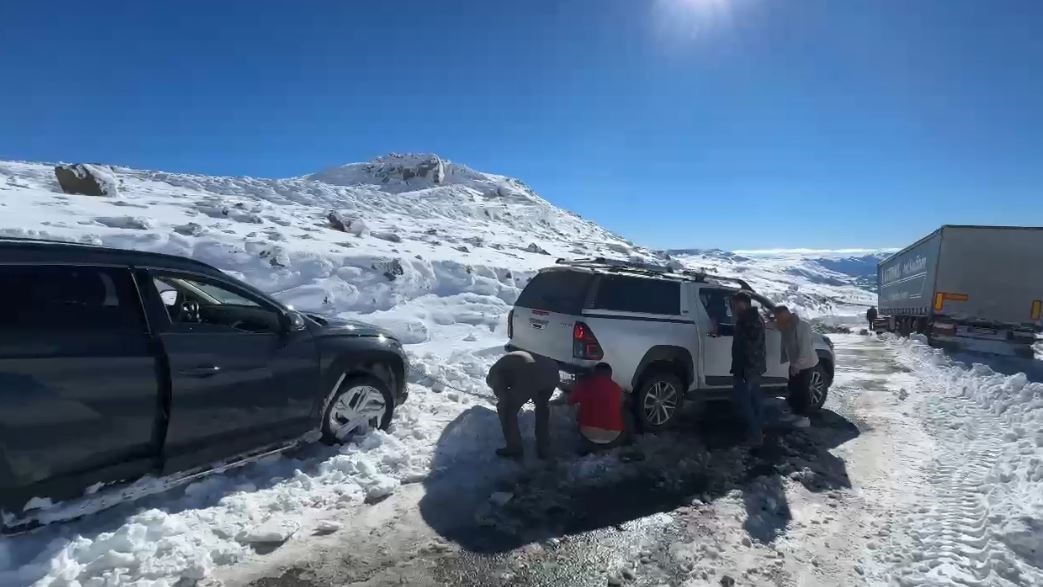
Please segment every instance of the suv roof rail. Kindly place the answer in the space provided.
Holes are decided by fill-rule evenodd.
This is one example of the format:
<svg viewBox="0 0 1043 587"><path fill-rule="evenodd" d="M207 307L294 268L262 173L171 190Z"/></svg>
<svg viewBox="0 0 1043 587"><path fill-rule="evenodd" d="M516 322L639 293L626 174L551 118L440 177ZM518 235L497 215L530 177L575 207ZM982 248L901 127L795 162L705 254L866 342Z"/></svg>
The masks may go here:
<svg viewBox="0 0 1043 587"><path fill-rule="evenodd" d="M665 265L657 265L649 263L616 259L612 259L600 257L595 257L572 259L558 258L555 264L571 266L590 266L605 267L657 273L675 273L672 269Z"/></svg>
<svg viewBox="0 0 1043 587"><path fill-rule="evenodd" d="M745 280L738 278L721 276L705 272L686 269L675 269L665 265L659 265L641 262L600 257L593 257L573 259L558 258L555 263L559 265L578 267L599 267L617 271L627 271L652 275L674 276L676 278L685 278L695 281L704 282L708 279L723 282L737 283L741 289L753 291L752 287Z"/></svg>

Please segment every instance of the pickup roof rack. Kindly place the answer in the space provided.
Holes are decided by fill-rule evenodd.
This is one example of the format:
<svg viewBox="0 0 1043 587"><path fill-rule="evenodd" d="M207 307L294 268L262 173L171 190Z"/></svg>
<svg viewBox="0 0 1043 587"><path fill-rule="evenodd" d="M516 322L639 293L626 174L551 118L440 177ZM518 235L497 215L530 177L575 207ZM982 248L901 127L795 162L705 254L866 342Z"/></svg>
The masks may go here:
<svg viewBox="0 0 1043 587"><path fill-rule="evenodd" d="M735 283L743 290L753 291L752 287L744 280L737 278L721 276L704 272L685 269L676 269L669 266L601 257L590 257L574 259L557 258L556 264L565 266L602 269L610 272L631 273L652 276L664 276L698 282L707 282L707 280Z"/></svg>

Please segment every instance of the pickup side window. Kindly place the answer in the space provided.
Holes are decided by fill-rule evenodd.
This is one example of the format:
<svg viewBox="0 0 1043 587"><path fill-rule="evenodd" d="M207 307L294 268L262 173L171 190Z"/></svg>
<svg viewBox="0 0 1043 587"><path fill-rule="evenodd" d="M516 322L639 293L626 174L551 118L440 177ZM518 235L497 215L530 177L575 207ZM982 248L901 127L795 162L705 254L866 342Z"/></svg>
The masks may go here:
<svg viewBox="0 0 1043 587"><path fill-rule="evenodd" d="M174 330L185 332L218 332L277 333L281 331L280 311L252 298L245 292L238 291L226 284L198 276L154 271L152 281L158 292Z"/></svg>
<svg viewBox="0 0 1043 587"><path fill-rule="evenodd" d="M710 320L712 333L723 336L731 336L734 331L734 318L731 306L731 298L737 290L733 290L713 288L704 288L699 291L700 300ZM774 307L767 299L752 293L751 305L761 314L766 323L774 319L773 313Z"/></svg>
<svg viewBox="0 0 1043 587"><path fill-rule="evenodd" d="M710 320L712 333L723 336L729 336L733 334L734 328L734 319L730 303L730 298L734 291L712 288L704 288L699 291L700 300Z"/></svg>
<svg viewBox="0 0 1043 587"><path fill-rule="evenodd" d="M594 300L593 309L640 313L668 315L680 315L680 283L676 281L625 276L609 275L600 277L597 293Z"/></svg>
<svg viewBox="0 0 1043 587"><path fill-rule="evenodd" d="M87 332L93 331L142 332L147 331L138 295L129 269L110 267L82 266L32 266L10 265L0 267L0 305L4 310L0 315L0 330L19 330Z"/></svg>

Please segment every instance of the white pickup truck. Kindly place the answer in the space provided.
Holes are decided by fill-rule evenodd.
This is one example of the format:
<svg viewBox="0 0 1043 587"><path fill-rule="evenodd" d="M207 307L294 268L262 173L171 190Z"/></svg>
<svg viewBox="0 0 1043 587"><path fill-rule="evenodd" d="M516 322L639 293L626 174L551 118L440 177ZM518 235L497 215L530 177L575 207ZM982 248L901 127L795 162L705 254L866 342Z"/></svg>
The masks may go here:
<svg viewBox="0 0 1043 587"><path fill-rule="evenodd" d="M731 364L732 333L734 326L728 300L739 289L747 290L766 319L766 371L762 386L768 394L784 394L788 380L788 364L781 361L781 334L773 322L773 304L740 280L652 265L596 258L571 261L558 260L558 265L541 270L522 291L509 317L509 349L521 349L556 359L564 372L581 372L603 361L611 364L616 382L635 396L635 416L642 429L654 431L672 425L685 401L727 398L732 385ZM822 407L833 379L835 360L832 344L827 337L816 335L815 347L821 361L812 379L813 410Z"/></svg>

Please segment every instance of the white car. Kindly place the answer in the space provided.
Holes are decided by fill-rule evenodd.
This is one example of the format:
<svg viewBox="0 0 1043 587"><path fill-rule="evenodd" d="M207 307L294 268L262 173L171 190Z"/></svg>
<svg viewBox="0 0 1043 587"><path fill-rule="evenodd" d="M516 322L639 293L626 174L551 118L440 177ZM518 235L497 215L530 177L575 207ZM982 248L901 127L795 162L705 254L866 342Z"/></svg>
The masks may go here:
<svg viewBox="0 0 1043 587"><path fill-rule="evenodd" d="M733 322L729 299L738 290L747 290L766 319L766 372L761 383L767 394L784 395L788 379L788 363L782 363L781 335L771 316L775 304L753 291L744 281L666 267L599 258L569 261L558 259L558 265L541 270L526 286L509 315L509 349L519 349L550 357L567 373L578 373L604 361L612 366L615 381L634 396L635 416L642 429L654 432L674 423L684 402L728 398L732 386L731 357ZM832 343L827 337L816 335L815 348L820 360L811 385L813 410L821 408L833 379L835 360Z"/></svg>

